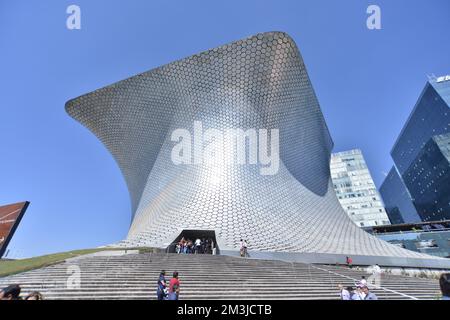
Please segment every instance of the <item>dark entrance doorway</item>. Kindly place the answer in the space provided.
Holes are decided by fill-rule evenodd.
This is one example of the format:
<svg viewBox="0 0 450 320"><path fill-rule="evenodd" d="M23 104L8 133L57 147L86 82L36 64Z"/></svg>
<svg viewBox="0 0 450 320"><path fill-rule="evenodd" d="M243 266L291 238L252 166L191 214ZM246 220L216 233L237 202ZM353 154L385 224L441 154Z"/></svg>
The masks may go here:
<svg viewBox="0 0 450 320"><path fill-rule="evenodd" d="M212 254L214 247L215 249L215 254L220 254L220 251L217 242L214 230L200 230L184 229L178 236L169 246L166 251L169 253L177 253L177 246L183 237L186 241L191 240L195 247L195 243L196 239L200 239L202 242L202 252L206 254Z"/></svg>

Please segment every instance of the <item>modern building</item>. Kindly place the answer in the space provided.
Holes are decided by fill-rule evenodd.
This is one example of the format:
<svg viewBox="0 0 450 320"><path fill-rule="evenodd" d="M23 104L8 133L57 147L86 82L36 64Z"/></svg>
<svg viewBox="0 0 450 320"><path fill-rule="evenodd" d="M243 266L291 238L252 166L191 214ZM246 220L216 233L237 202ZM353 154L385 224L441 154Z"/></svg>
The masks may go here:
<svg viewBox="0 0 450 320"><path fill-rule="evenodd" d="M127 239L113 245L125 247L145 246L167 249L183 235L191 237L212 236L221 254L238 255L240 238L246 238L252 257L309 262L333 263L344 262L347 255L351 255L355 264L375 264L450 268L450 261L402 249L372 236L355 225L343 210L335 194L330 177L330 155L333 143L306 70L304 62L294 41L286 33L270 32L257 35L210 50L151 70L81 96L66 103L66 111L98 137L114 157L124 176L129 190L132 206L132 220ZM239 153L233 144L224 143L220 133L237 128L245 132L260 130L259 141L268 141L268 130L272 141L278 142L278 147L270 148L275 162L279 160L276 173L263 175L261 169L268 166L266 151L258 145L258 161L243 164L201 161L201 154L221 154L234 159ZM198 141L199 136L208 137L206 146ZM187 146L181 150L177 148L183 140ZM243 153L251 159L251 147ZM252 134L245 137L251 146ZM191 163L191 150L195 156Z"/></svg>
<svg viewBox="0 0 450 320"><path fill-rule="evenodd" d="M380 192L384 201L385 209L392 225L407 223L416 223L421 221L420 217L417 213L415 206L413 204L411 196L402 179L399 175L395 167L393 166L380 187Z"/></svg>
<svg viewBox="0 0 450 320"><path fill-rule="evenodd" d="M450 258L450 220L442 220L444 221L430 222L425 222L409 224L403 224L374 227L368 231L370 232L379 238L392 244L410 250L436 256L446 258Z"/></svg>
<svg viewBox="0 0 450 320"><path fill-rule="evenodd" d="M432 136L431 138L420 151L415 159L410 166L405 172L403 177L406 184L413 195L414 199L414 204L423 221L434 221L450 219L450 157L447 155L450 148L450 133L446 134Z"/></svg>
<svg viewBox="0 0 450 320"><path fill-rule="evenodd" d="M450 129L450 75L429 80L419 98L409 118L403 128L391 152L392 157L400 178L407 190L417 213L422 221L432 221L450 219L450 162L448 154ZM404 192L401 188L394 191L390 188L389 193L398 193L393 197L400 198ZM382 191L382 195L386 202L390 202L387 198L392 196ZM408 214L415 214L410 210ZM396 206L391 202L392 207Z"/></svg>
<svg viewBox="0 0 450 320"><path fill-rule="evenodd" d="M381 197L374 183L362 153L359 149L350 150L331 154L330 169L334 189L341 205L353 222L360 227L367 227L390 224L390 222L383 205Z"/></svg>

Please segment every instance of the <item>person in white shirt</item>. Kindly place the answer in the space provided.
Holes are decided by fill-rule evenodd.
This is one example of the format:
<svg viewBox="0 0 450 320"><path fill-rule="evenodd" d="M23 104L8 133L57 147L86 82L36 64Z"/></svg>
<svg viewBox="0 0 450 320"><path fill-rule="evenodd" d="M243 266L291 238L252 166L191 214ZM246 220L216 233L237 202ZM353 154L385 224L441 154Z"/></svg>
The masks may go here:
<svg viewBox="0 0 450 320"><path fill-rule="evenodd" d="M200 252L201 245L202 243L201 241L198 237L195 241L195 254L201 253Z"/></svg>
<svg viewBox="0 0 450 320"><path fill-rule="evenodd" d="M216 255L216 248L213 240L211 240L212 255Z"/></svg>
<svg viewBox="0 0 450 320"><path fill-rule="evenodd" d="M248 255L247 252L247 245L246 240L241 239L240 242L240 253L241 257L246 257Z"/></svg>
<svg viewBox="0 0 450 320"><path fill-rule="evenodd" d="M350 295L351 290L350 292L347 288L344 288L342 284L338 284L340 285L338 286L340 290L340 296L341 300L350 300L351 296Z"/></svg>

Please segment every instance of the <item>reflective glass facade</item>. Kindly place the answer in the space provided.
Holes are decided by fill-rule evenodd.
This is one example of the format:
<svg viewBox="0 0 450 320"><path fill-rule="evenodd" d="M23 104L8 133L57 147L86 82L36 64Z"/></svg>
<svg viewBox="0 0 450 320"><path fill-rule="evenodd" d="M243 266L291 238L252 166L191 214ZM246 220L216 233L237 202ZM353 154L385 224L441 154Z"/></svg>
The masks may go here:
<svg viewBox="0 0 450 320"><path fill-rule="evenodd" d="M450 165L449 161L450 139L450 133L432 137L406 171L404 175L404 180L410 191L414 196L414 203L418 213L421 217L423 221L433 221L442 220L450 218Z"/></svg>
<svg viewBox="0 0 450 320"><path fill-rule="evenodd" d="M406 171L432 136L448 133L450 132L450 112L449 107L450 103L450 81L438 83L434 81L429 81L426 85L416 105L395 144L391 152L392 157L399 173L403 176Z"/></svg>
<svg viewBox="0 0 450 320"><path fill-rule="evenodd" d="M411 211L407 203L410 199L422 221L436 221L450 218L450 107L450 77L447 76L428 81L417 103L399 136L391 152L398 174L393 169L383 184L381 190L389 214L396 220L399 214L405 222L414 222L414 220L409 220Z"/></svg>
<svg viewBox="0 0 450 320"><path fill-rule="evenodd" d="M422 222L418 223L383 226L374 227L367 230L370 233L385 241L403 248L414 251L445 258L450 258L450 219L437 222Z"/></svg>
<svg viewBox="0 0 450 320"><path fill-rule="evenodd" d="M331 176L336 194L343 208L354 223L361 227L365 227L390 224L380 196L373 181L361 151L356 149L354 150L346 151L332 154L330 165Z"/></svg>
<svg viewBox="0 0 450 320"><path fill-rule="evenodd" d="M399 247L418 252L441 257L450 258L450 231L446 231L438 232L408 232L388 234L383 234L377 235L377 237L392 244L399 246Z"/></svg>
<svg viewBox="0 0 450 320"><path fill-rule="evenodd" d="M380 188L380 192L384 202L386 211L392 224L409 223L418 222L422 220L417 213L416 209L413 204L410 194L399 175L395 167L392 167Z"/></svg>

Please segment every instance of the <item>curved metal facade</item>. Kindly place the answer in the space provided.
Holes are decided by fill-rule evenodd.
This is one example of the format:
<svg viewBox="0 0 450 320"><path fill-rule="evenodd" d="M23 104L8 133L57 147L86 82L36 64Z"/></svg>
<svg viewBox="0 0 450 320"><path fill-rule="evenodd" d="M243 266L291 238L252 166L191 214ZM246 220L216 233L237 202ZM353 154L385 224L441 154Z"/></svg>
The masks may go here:
<svg viewBox="0 0 450 320"><path fill-rule="evenodd" d="M293 40L285 33L271 32L257 35L186 58L124 80L67 102L66 109L69 114L88 128L101 140L115 158L126 180L132 203L133 217L128 236L120 245L165 247L184 229L215 230L221 249L237 250L240 238L247 238L252 252L263 252L352 255L412 258L434 258L398 248L367 234L352 223L340 206L332 187L329 170L330 154L333 144L301 56ZM170 140L172 131L181 127L192 131L194 121L202 121L204 129L215 128L222 130L229 128L278 128L280 139L280 165L278 174L263 176L256 165L176 165L170 160L174 142Z"/></svg>

